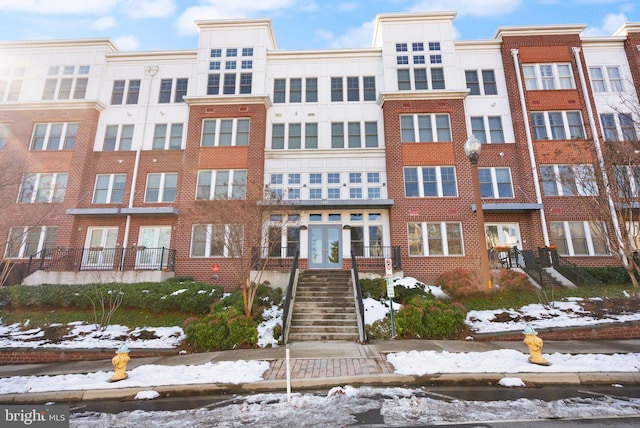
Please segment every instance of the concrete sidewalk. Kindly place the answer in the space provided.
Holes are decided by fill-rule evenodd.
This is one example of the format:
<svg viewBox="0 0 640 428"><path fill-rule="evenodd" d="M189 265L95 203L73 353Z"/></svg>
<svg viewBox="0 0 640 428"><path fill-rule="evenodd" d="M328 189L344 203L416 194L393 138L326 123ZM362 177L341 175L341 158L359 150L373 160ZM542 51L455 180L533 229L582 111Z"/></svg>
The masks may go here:
<svg viewBox="0 0 640 428"><path fill-rule="evenodd" d="M386 361L386 354L395 352L412 351L482 352L504 349L514 349L526 354L528 349L521 341L459 341L437 340L384 340L361 344L353 342L333 341L299 342L289 344L291 375L291 385L293 389L324 389L347 384L353 385L420 386L441 384L486 385L495 384L510 373L459 373L412 376L395 374L393 366ZM286 368L285 359L286 348L246 349L159 357L137 358L133 348L127 370L144 365L186 366L222 361L255 360L268 361L271 367L263 374L263 381L243 384L203 384L154 387L161 395L188 395L212 393L242 393L286 390ZM73 401L97 399L132 399L138 391L151 389L147 387L126 388L121 388L0 395L0 403L35 403ZM528 385L569 383L574 384L640 384L640 370L635 372L527 373L511 374L523 380ZM113 368L109 360L94 361L0 366L0 377L75 374L103 371L112 372ZM640 352L640 339L616 340L545 341L544 354L558 353L579 354L616 354Z"/></svg>

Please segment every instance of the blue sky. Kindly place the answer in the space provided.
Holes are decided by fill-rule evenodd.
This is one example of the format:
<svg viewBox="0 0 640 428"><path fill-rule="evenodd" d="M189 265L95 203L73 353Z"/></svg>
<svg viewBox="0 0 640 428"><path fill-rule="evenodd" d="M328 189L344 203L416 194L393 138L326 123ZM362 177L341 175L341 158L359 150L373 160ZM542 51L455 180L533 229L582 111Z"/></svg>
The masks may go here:
<svg viewBox="0 0 640 428"><path fill-rule="evenodd" d="M334 0L0 0L0 41L44 39L61 39L109 37L122 51L192 49L197 46L197 32L193 20L267 17L272 19L278 47L282 50L298 50L365 47L370 46L375 16L380 13L423 11L458 11L454 25L458 40L491 39L499 26L551 24L587 24L587 35L610 35L625 22L640 22L640 5L638 0L370 0L366 1Z"/></svg>

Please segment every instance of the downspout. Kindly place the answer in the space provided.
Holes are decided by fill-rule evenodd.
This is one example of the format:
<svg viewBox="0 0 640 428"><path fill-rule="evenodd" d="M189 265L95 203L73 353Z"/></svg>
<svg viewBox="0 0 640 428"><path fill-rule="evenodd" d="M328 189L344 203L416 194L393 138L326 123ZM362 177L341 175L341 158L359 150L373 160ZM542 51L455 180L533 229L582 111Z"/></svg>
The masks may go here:
<svg viewBox="0 0 640 428"><path fill-rule="evenodd" d="M532 169L533 180L536 197L536 202L542 206L540 210L540 217L542 229L544 244L547 247L550 243L546 223L546 217L542 200L539 179L534 151L527 106L526 105L524 89L520 72L520 68L518 54L518 49L511 49L511 54L513 58L518 87L519 94L527 142L531 169Z"/></svg>
<svg viewBox="0 0 640 428"><path fill-rule="evenodd" d="M616 209L613 200L607 174L606 173L604 157L601 147L599 137L596 131L595 120L591 104L591 98L586 85L586 81L582 66L580 55L581 48L577 47L572 47L572 51L575 59L582 88L583 96L586 102L587 115L592 132L593 139L600 169L601 169L604 187L611 214L611 218L615 231L616 239L618 242L618 250L626 267L629 263L624 250L625 248L621 235L619 222L616 213Z"/></svg>
<svg viewBox="0 0 640 428"><path fill-rule="evenodd" d="M133 208L139 168L142 146L144 144L144 140L147 123L150 99L151 91L151 83L159 69L158 65L145 66L145 75L149 77L149 86L148 90L144 116L142 136L140 141L136 148L136 153L132 177L131 189L128 206L129 209ZM127 250L131 221L131 215L129 214L126 218L125 228L123 242L123 261Z"/></svg>

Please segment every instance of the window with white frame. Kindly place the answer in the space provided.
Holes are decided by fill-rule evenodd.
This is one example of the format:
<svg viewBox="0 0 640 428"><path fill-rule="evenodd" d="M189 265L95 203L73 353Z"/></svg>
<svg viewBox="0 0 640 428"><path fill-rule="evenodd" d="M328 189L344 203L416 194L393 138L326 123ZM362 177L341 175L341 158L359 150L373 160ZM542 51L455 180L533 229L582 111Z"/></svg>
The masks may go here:
<svg viewBox="0 0 640 428"><path fill-rule="evenodd" d="M523 71L526 90L545 90L568 89L575 89L575 83L572 72L570 63L545 63L541 64L523 64Z"/></svg>
<svg viewBox="0 0 640 428"><path fill-rule="evenodd" d="M10 124L4 124L0 123L0 151L8 145L8 140L10 128Z"/></svg>
<svg viewBox="0 0 640 428"><path fill-rule="evenodd" d="M18 203L46 203L63 202L66 192L68 177L68 173L29 173L23 174L18 197Z"/></svg>
<svg viewBox="0 0 640 428"><path fill-rule="evenodd" d="M415 114L413 115L400 115L401 135L401 142L451 142L451 131L449 114Z"/></svg>
<svg viewBox="0 0 640 428"><path fill-rule="evenodd" d="M171 124L156 124L154 130L152 150L179 150L182 148L183 132L183 123L173 123Z"/></svg>
<svg viewBox="0 0 640 428"><path fill-rule="evenodd" d="M15 67L12 69L8 67L2 67L0 70L0 102L7 101L18 101L19 99L23 83L23 79L25 71L25 67Z"/></svg>
<svg viewBox="0 0 640 428"><path fill-rule="evenodd" d="M176 200L178 173L151 173L147 175L147 180L145 194L145 202L149 203L174 202Z"/></svg>
<svg viewBox="0 0 640 428"><path fill-rule="evenodd" d="M141 79L132 79L130 80L115 80L113 84L111 99L111 105L117 105L128 104L126 105L138 104L141 83Z"/></svg>
<svg viewBox="0 0 640 428"><path fill-rule="evenodd" d="M226 257L233 258L242 256L242 247L244 240L244 229L243 225L233 224L197 224L192 226L191 247L191 257Z"/></svg>
<svg viewBox="0 0 640 428"><path fill-rule="evenodd" d="M626 221L626 231L630 242L634 250L640 250L640 221Z"/></svg>
<svg viewBox="0 0 640 428"><path fill-rule="evenodd" d="M196 197L197 200L210 200L245 199L246 195L247 177L247 170L202 170L198 172L198 177Z"/></svg>
<svg viewBox="0 0 640 428"><path fill-rule="evenodd" d="M437 89L445 89L444 69L441 67L425 67L426 60L425 49L425 44L422 42L413 42L411 43L396 43L396 64L400 66L397 70L397 78L398 90L409 90ZM439 53L440 49L440 42L428 42L429 52L429 64L442 64L442 55ZM411 49L411 56L409 53L409 46Z"/></svg>
<svg viewBox="0 0 640 428"><path fill-rule="evenodd" d="M253 59L254 49L250 47L243 48L216 48L210 49L210 54L209 71L220 71L224 69L223 73L219 72L207 74L207 95L220 95L221 90L223 95L244 94L251 94L252 90L252 73L248 71L253 68ZM236 71L240 69L240 74Z"/></svg>
<svg viewBox="0 0 640 428"><path fill-rule="evenodd" d="M616 184L618 188L618 195L626 201L637 198L640 194L640 166L626 165L624 166L614 166L615 177L616 179Z"/></svg>
<svg viewBox="0 0 640 428"><path fill-rule="evenodd" d="M505 142L504 133L501 117L499 116L472 116L470 119L472 132L481 143L489 143L493 144Z"/></svg>
<svg viewBox="0 0 640 428"><path fill-rule="evenodd" d="M624 92L624 86L619 66L603 66L601 67L589 67L589 73L591 80L592 87L594 92Z"/></svg>
<svg viewBox="0 0 640 428"><path fill-rule="evenodd" d="M270 214L267 235L263 238L266 243L266 250L263 255L276 258L281 258L294 257L299 248L300 242L300 214Z"/></svg>
<svg viewBox="0 0 640 428"><path fill-rule="evenodd" d="M469 95L497 95L497 85L495 75L495 71L491 69L486 69L484 70L480 70L480 74L477 70L465 70L466 85L469 90Z"/></svg>
<svg viewBox="0 0 640 428"><path fill-rule="evenodd" d="M583 164L581 165L540 165L540 170L542 185L545 196L591 196L598 195L598 190L593 165Z"/></svg>
<svg viewBox="0 0 640 428"><path fill-rule="evenodd" d="M405 197L453 197L457 196L457 185L455 167L451 166L424 166L420 167L404 167L404 175Z"/></svg>
<svg viewBox="0 0 640 428"><path fill-rule="evenodd" d="M608 238L606 234L606 228L603 222L591 221L564 221L560 222L549 222L550 237L553 243L557 248L558 254L568 256L596 256L609 255Z"/></svg>
<svg viewBox="0 0 640 428"><path fill-rule="evenodd" d="M132 149L132 142L134 129L134 125L107 125L106 127L102 150L105 151L128 151Z"/></svg>
<svg viewBox="0 0 640 428"><path fill-rule="evenodd" d="M510 168L505 168L493 167L491 168L478 168L478 173L480 185L481 196L484 198L514 198Z"/></svg>
<svg viewBox="0 0 640 428"><path fill-rule="evenodd" d="M407 226L408 248L410 256L450 256L455 255L463 255L462 234L461 224L457 222L408 222Z"/></svg>
<svg viewBox="0 0 640 428"><path fill-rule="evenodd" d="M179 103L183 102L183 97L187 96L188 78L177 78L175 79L169 78L167 79L160 79L160 86L158 103Z"/></svg>
<svg viewBox="0 0 640 428"><path fill-rule="evenodd" d="M77 66L70 65L64 66L50 66L48 72L43 91L42 100L57 100L84 99L85 97L88 84L88 78L83 76L89 75L90 65Z"/></svg>
<svg viewBox="0 0 640 428"><path fill-rule="evenodd" d="M7 258L28 258L35 255L44 250L52 250L55 246L58 231L58 227L54 226L38 226L34 227L22 226L10 228L7 248L5 253Z"/></svg>
<svg viewBox="0 0 640 428"><path fill-rule="evenodd" d="M121 203L124 201L124 197L126 180L126 174L98 174L96 177L92 204L110 204Z"/></svg>
<svg viewBox="0 0 640 428"><path fill-rule="evenodd" d="M378 212L350 212L349 217L350 235L351 247L355 256L374 257L384 257L384 244L382 215Z"/></svg>
<svg viewBox="0 0 640 428"><path fill-rule="evenodd" d="M585 134L581 112L577 111L550 111L546 112L533 112L530 114L533 131L534 140L557 140L580 139L585 138Z"/></svg>
<svg viewBox="0 0 640 428"><path fill-rule="evenodd" d="M249 142L249 136L250 118L236 118L232 119L203 119L202 132L201 147L227 146L247 146Z"/></svg>
<svg viewBox="0 0 640 428"><path fill-rule="evenodd" d="M620 113L616 114L612 113L601 113L600 118L601 124L605 141L637 141L636 123L630 113Z"/></svg>
<svg viewBox="0 0 640 428"><path fill-rule="evenodd" d="M30 146L30 150L72 150L75 146L78 129L78 123L42 123L35 124Z"/></svg>
<svg viewBox="0 0 640 428"><path fill-rule="evenodd" d="M305 102L318 102L318 78L311 78L307 77L305 80Z"/></svg>

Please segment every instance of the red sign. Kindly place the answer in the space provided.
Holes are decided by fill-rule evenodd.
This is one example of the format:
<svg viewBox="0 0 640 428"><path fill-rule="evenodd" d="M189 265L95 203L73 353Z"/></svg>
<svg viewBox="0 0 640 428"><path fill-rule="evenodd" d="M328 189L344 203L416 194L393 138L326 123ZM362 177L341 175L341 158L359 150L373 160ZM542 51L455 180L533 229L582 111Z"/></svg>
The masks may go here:
<svg viewBox="0 0 640 428"><path fill-rule="evenodd" d="M212 265L212 272L214 273L218 273L219 271L219 266L217 265Z"/></svg>

